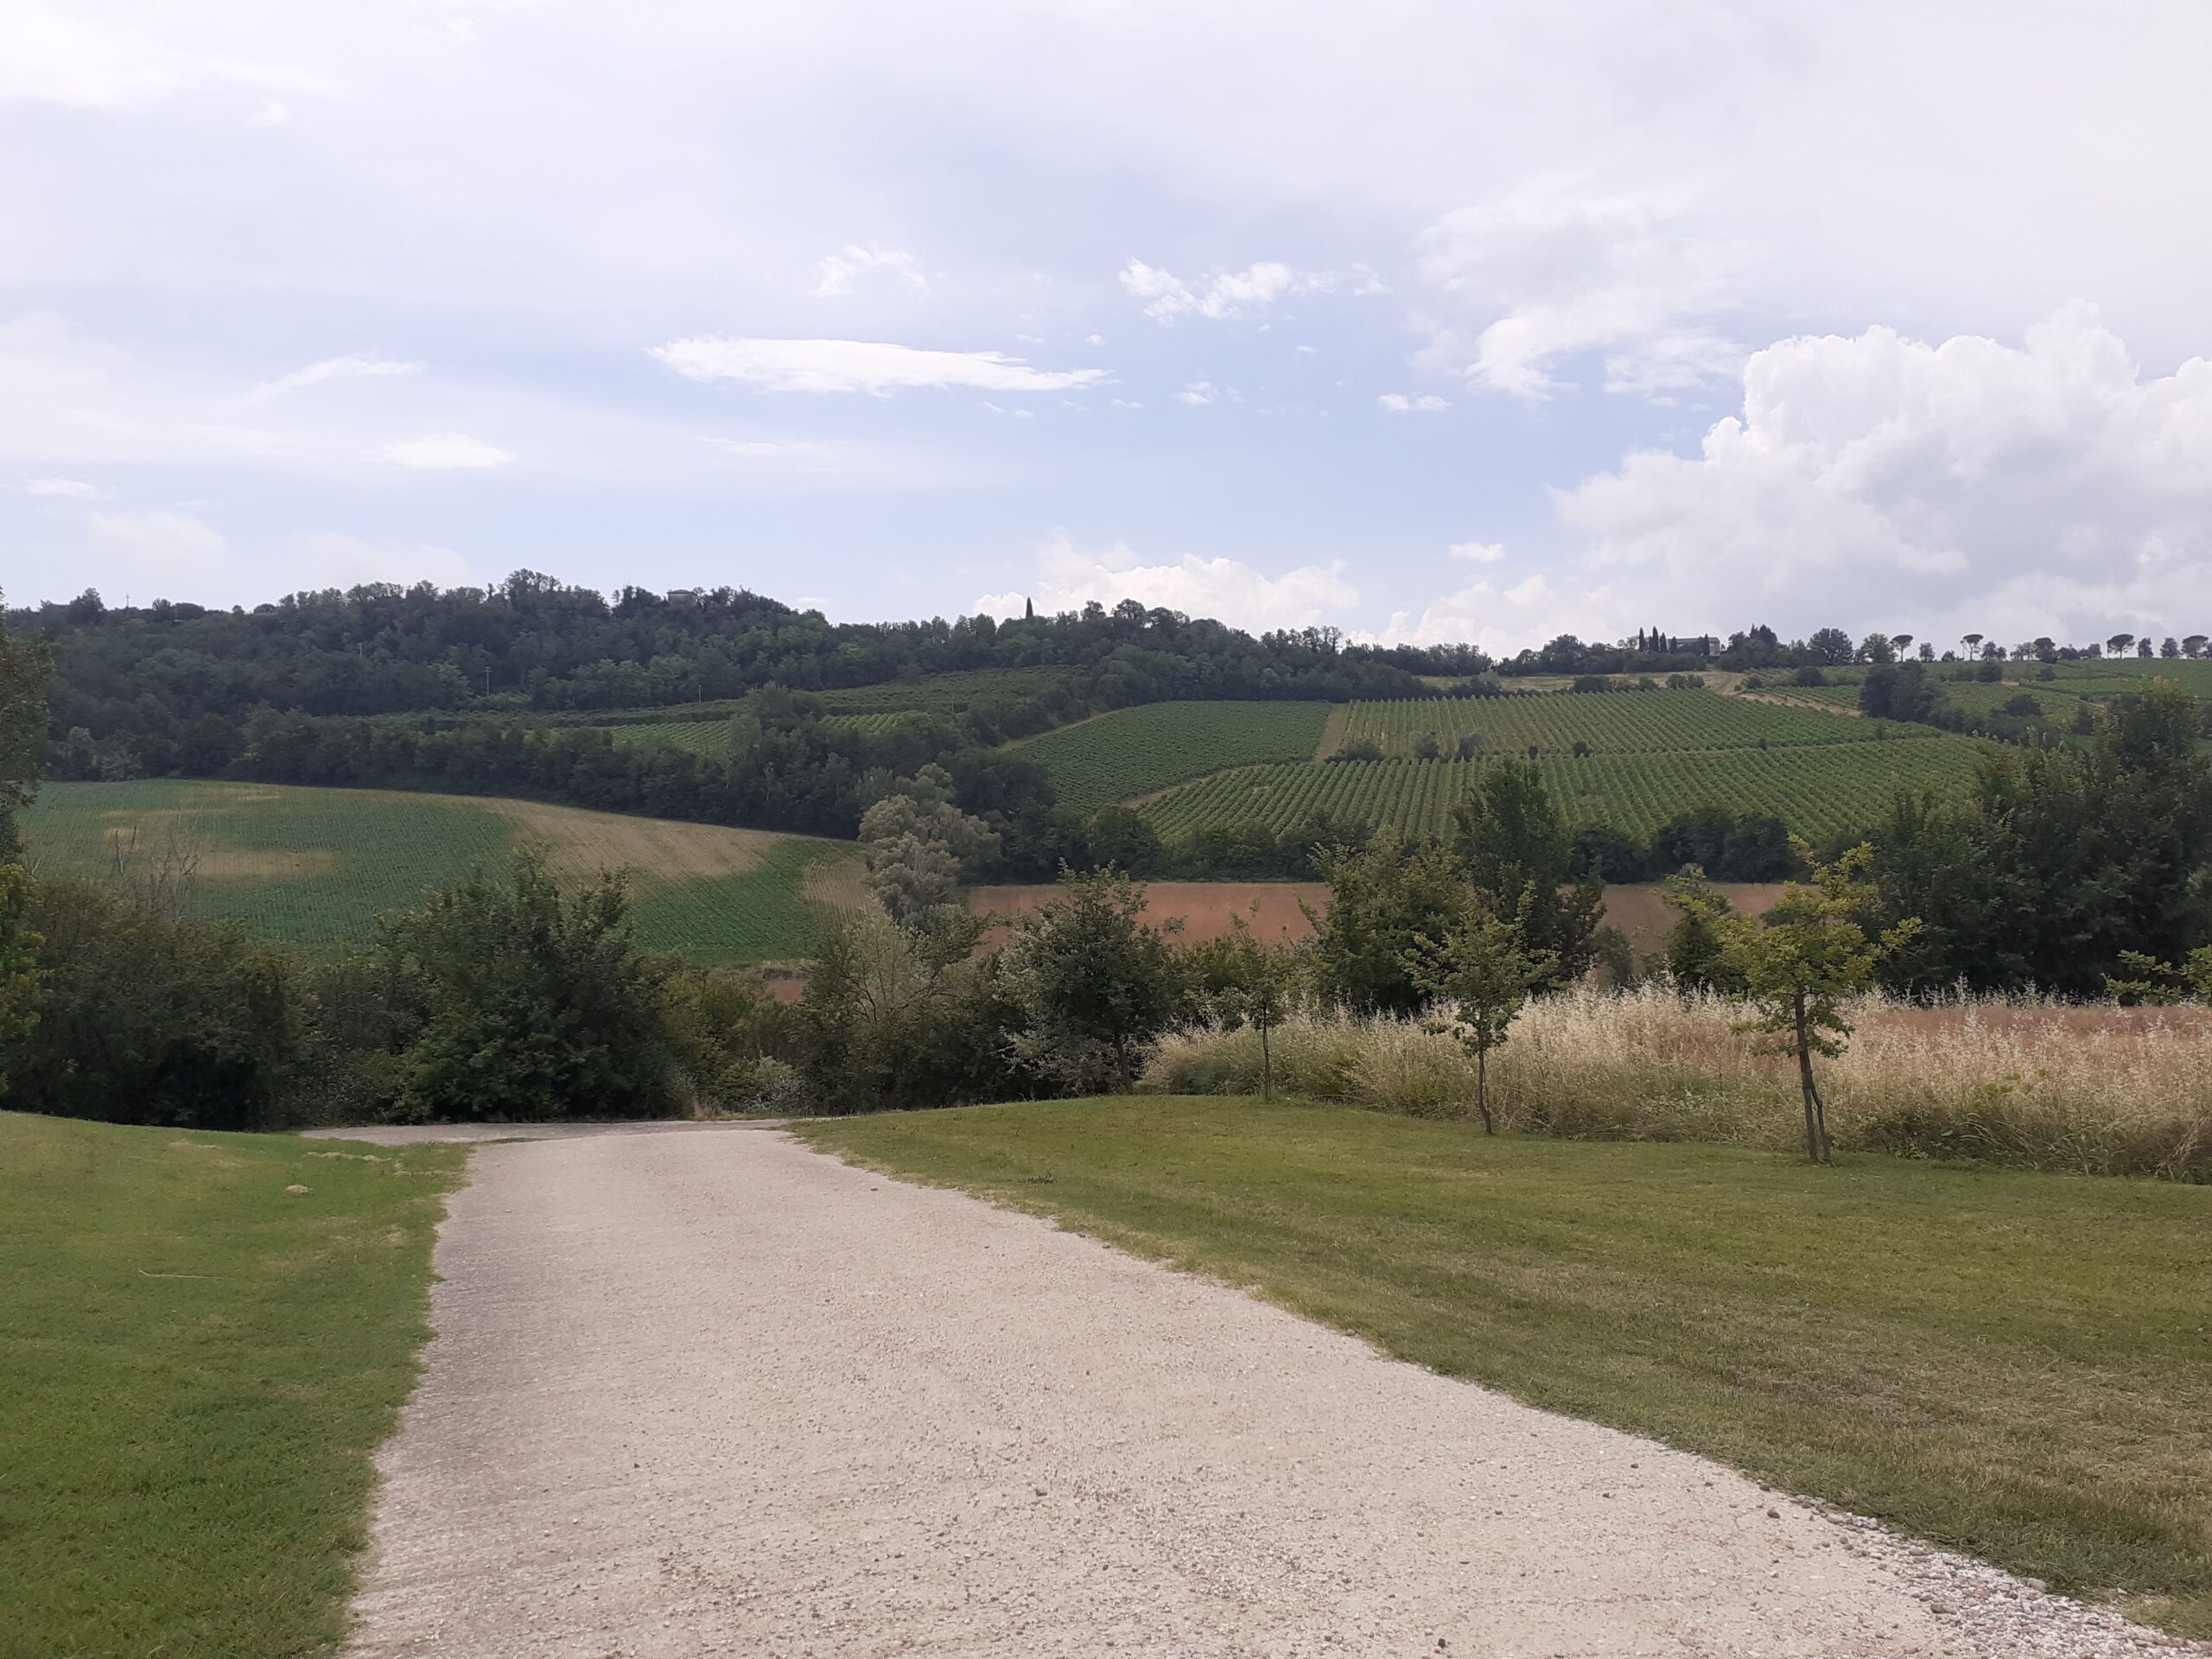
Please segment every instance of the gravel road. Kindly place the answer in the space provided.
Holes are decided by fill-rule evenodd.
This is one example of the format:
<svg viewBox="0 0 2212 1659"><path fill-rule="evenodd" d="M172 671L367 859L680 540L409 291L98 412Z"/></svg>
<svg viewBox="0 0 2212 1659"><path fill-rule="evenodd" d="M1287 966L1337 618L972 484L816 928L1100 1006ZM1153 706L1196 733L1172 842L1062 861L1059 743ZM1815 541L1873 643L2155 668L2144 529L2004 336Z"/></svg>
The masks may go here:
<svg viewBox="0 0 2212 1659"><path fill-rule="evenodd" d="M906 1185L810 1152L772 1128L541 1138L481 1147L441 1236L428 1375L380 1464L385 1478L352 1654L506 1659L693 1659L696 1656L2021 1656L2027 1659L2199 1651L1758 1487L1715 1465L1433 1375L1267 1305L957 1194Z"/></svg>

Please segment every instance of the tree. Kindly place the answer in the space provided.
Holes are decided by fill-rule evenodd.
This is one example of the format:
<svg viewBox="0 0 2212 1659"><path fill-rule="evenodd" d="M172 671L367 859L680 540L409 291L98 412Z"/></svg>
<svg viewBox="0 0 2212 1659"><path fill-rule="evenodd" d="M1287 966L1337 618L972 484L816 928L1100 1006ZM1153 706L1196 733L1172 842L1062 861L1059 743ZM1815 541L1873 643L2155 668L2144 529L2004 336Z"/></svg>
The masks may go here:
<svg viewBox="0 0 2212 1659"><path fill-rule="evenodd" d="M1849 664L1853 659L1853 649L1849 635L1840 628L1824 627L1815 631L1807 642L1807 649L1815 665L1840 666Z"/></svg>
<svg viewBox="0 0 2212 1659"><path fill-rule="evenodd" d="M584 1116L639 1116L666 1111L672 1103L671 1068L658 1020L659 970L632 944L623 877L604 871L572 896L564 897L539 846L518 848L504 880L476 874L455 888L435 893L422 911L384 918L381 924L405 1060L397 1105L413 1118L509 1121Z"/></svg>
<svg viewBox="0 0 2212 1659"><path fill-rule="evenodd" d="M1894 661L1897 654L1889 636L1875 632L1867 635L1859 646L1858 655L1862 661L1876 664L1887 664Z"/></svg>
<svg viewBox="0 0 2212 1659"><path fill-rule="evenodd" d="M1557 966L1546 953L1529 951L1517 925L1487 912L1478 912L1439 938L1421 936L1408 955L1408 972L1439 1002L1430 1028L1453 1035L1476 1060L1477 1105L1486 1135L1495 1135L1494 1121L1486 1099L1487 1054L1503 1044L1529 993L1553 980Z"/></svg>
<svg viewBox="0 0 2212 1659"><path fill-rule="evenodd" d="M29 881L21 865L0 864L0 1098L8 1093L7 1058L13 1046L30 1034L36 1026L43 977L37 952L44 939L24 925L32 892Z"/></svg>
<svg viewBox="0 0 2212 1659"><path fill-rule="evenodd" d="M1168 936L1179 924L1163 929L1145 922L1146 891L1115 868L1084 874L1064 869L1058 894L1020 920L998 960L1008 997L1022 1014L1013 1047L1019 1060L1063 1089L1090 1094L1128 1086L1140 1070L1147 1047L1174 1019L1182 995L1181 976Z"/></svg>
<svg viewBox="0 0 2212 1659"><path fill-rule="evenodd" d="M1357 849L1337 845L1316 854L1316 864L1331 893L1325 912L1303 906L1315 931L1313 951L1325 995L1357 1014L1408 1016L1419 1012L1427 995L1406 968L1406 956L1421 936L1440 937L1464 918L1473 903L1465 868L1448 849L1433 842L1407 842L1395 830L1385 827Z"/></svg>
<svg viewBox="0 0 2212 1659"><path fill-rule="evenodd" d="M1723 961L1741 979L1741 995L1756 1012L1737 1029L1765 1034L1773 1051L1796 1059L1802 1103L1807 1154L1815 1164L1831 1160L1833 1147L1813 1064L1814 1057L1840 1058L1854 1028L1841 1011L1844 1001L1872 988L1882 959L1904 950L1919 929L1916 918L1906 918L1869 936L1879 897L1867 878L1874 852L1864 842L1827 865L1814 865L1810 885L1790 884L1779 901L1758 923L1708 912L1705 921L1724 942ZM1704 903L1700 896L1685 890L1677 902L1694 908ZM1810 849L1800 843L1800 855L1810 862Z"/></svg>
<svg viewBox="0 0 2212 1659"><path fill-rule="evenodd" d="M1978 655L1980 648L1986 636L1980 632L1969 632L1961 636L1961 644L1965 647L1964 655L1970 658Z"/></svg>
<svg viewBox="0 0 2212 1659"><path fill-rule="evenodd" d="M2120 632L2109 636L2104 645L2113 656L2118 657L2125 654L2128 648L2134 641L2135 636L2129 632Z"/></svg>
<svg viewBox="0 0 2212 1659"><path fill-rule="evenodd" d="M1573 841L1548 796L1536 766L1516 760L1503 760L1483 768L1471 791L1454 811L1454 849L1465 864L1475 894L1492 914L1518 928L1529 952L1548 964L1550 985L1566 984L1581 977L1592 963L1594 936L1604 910L1604 883L1592 874L1576 881Z"/></svg>
<svg viewBox="0 0 2212 1659"><path fill-rule="evenodd" d="M953 802L953 779L942 767L925 765L861 815L860 831L870 890L898 925L917 932L947 932L966 925L967 911L958 901L957 887L963 868L998 854L1001 838L980 819L962 811Z"/></svg>
<svg viewBox="0 0 2212 1659"><path fill-rule="evenodd" d="M1271 1035L1290 1012L1300 977L1300 952L1286 941L1267 942L1258 938L1247 917L1231 914L1231 934L1198 948L1205 954L1207 970L1218 985L1211 1000L1225 1020L1250 1026L1259 1039L1262 1058L1262 1100L1272 1100ZM1255 899L1250 908L1251 918L1257 918L1261 902Z"/></svg>
<svg viewBox="0 0 2212 1659"><path fill-rule="evenodd" d="M35 798L48 724L45 688L53 671L51 656L44 640L21 639L0 628L0 862L15 857L17 849L15 814Z"/></svg>

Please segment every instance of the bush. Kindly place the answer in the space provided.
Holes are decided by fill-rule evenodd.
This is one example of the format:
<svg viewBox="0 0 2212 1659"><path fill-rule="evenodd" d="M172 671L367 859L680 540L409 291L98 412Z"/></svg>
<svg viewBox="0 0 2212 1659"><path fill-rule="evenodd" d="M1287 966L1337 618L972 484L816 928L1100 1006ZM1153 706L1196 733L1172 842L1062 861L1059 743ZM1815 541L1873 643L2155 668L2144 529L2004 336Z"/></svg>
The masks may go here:
<svg viewBox="0 0 2212 1659"><path fill-rule="evenodd" d="M56 1116L197 1129L256 1129L294 1121L295 1095L309 1071L311 1010L299 973L286 953L221 928L160 916L88 883L45 880L34 886L24 922L42 938L35 955L44 981L35 1025L16 1043L8 1068L10 1106Z"/></svg>

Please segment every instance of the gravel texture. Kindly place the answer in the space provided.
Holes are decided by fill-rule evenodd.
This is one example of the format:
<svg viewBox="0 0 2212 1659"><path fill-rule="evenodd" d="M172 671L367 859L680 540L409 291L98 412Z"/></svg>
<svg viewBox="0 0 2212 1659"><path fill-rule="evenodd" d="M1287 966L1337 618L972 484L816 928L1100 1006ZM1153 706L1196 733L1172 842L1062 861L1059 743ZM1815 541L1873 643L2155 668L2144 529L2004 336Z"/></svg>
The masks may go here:
<svg viewBox="0 0 2212 1659"><path fill-rule="evenodd" d="M2202 1651L1763 1488L1716 1465L1426 1372L1235 1291L1143 1262L1042 1222L850 1167L772 1132L604 1134L484 1145L440 1238L429 1372L382 1464L375 1558L358 1603L353 1655L607 1659L885 1655L1404 1656L1964 1656L2030 1659Z"/></svg>

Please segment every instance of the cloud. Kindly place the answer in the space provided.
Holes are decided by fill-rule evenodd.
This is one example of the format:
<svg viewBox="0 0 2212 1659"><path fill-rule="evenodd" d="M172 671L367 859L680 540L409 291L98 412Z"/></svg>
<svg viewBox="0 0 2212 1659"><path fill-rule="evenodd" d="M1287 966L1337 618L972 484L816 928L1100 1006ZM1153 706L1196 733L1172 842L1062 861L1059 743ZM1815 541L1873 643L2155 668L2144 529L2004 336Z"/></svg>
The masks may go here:
<svg viewBox="0 0 2212 1659"><path fill-rule="evenodd" d="M94 485L82 480L61 477L28 478L19 487L22 493L32 496L87 500L99 499L102 493Z"/></svg>
<svg viewBox="0 0 2212 1659"><path fill-rule="evenodd" d="M1856 336L1785 339L1751 356L1743 371L1743 412L1714 423L1694 455L1643 451L1556 498L1561 520L1587 539L1589 575L1632 597L1635 613L1680 615L1689 595L1700 627L1756 611L1787 632L1853 617L1936 638L1967 627L2011 639L2197 631L2212 601L2212 361L2194 358L2168 376L2145 379L2124 345L2088 308L2072 307L2029 331L2019 347L1968 335L1928 346L1879 327Z"/></svg>
<svg viewBox="0 0 2212 1659"><path fill-rule="evenodd" d="M1216 321L1230 320L1265 309L1287 293L1315 291L1332 286L1336 279L1325 274L1301 274L1278 262L1258 262L1242 271L1211 274L1194 287L1168 272L1132 257L1120 274L1120 283L1128 294L1144 302L1145 315L1165 323L1189 315Z"/></svg>
<svg viewBox="0 0 2212 1659"><path fill-rule="evenodd" d="M512 454L461 432L430 435L385 445L380 454L385 460L404 467L430 470L479 470L500 467L516 459Z"/></svg>
<svg viewBox="0 0 2212 1659"><path fill-rule="evenodd" d="M372 354L341 356L323 359L276 379L257 385L245 395L245 402L263 401L334 378L377 378L412 375L421 372L423 366L421 363L392 361Z"/></svg>
<svg viewBox="0 0 2212 1659"><path fill-rule="evenodd" d="M1187 383L1182 391L1178 393L1178 401L1192 407L1202 407L1213 403L1217 394L1217 390L1210 382L1204 380L1194 380Z"/></svg>
<svg viewBox="0 0 2212 1659"><path fill-rule="evenodd" d="M1433 326L1425 363L1457 369L1476 385L1528 398L1546 397L1560 389L1553 373L1561 359L1601 351L1607 390L1655 397L1684 390L1734 372L1742 354L1716 331L1716 318L1733 305L1733 281L1747 257L1742 249L1701 238L1684 217L1650 200L1630 196L1581 196L1555 185L1532 185L1493 202L1444 214L1421 238L1420 275L1446 315Z"/></svg>
<svg viewBox="0 0 2212 1659"><path fill-rule="evenodd" d="M1452 407L1448 401L1433 394L1408 395L1392 392L1379 395L1377 401L1382 410L1395 413L1423 412L1438 412Z"/></svg>
<svg viewBox="0 0 2212 1659"><path fill-rule="evenodd" d="M1471 643L1494 655L1507 655L1568 632L1586 639L1611 639L1619 632L1612 619L1620 608L1615 595L1605 588L1580 588L1564 594L1541 572L1503 588L1484 579L1414 611L1394 612L1386 628L1354 634L1360 642L1388 645Z"/></svg>
<svg viewBox="0 0 2212 1659"><path fill-rule="evenodd" d="M1163 608L1221 620L1253 631L1319 626L1339 618L1359 601L1357 591L1344 580L1343 563L1298 567L1272 577L1238 560L1187 556L1175 563L1147 564L1124 544L1096 554L1080 549L1063 533L1038 550L1038 581L1033 592L982 595L974 601L973 611L1005 617L1021 615L1026 599L1045 613L1078 609L1093 601L1110 608L1124 599L1135 599L1148 608Z"/></svg>
<svg viewBox="0 0 2212 1659"><path fill-rule="evenodd" d="M824 257L817 268L817 282L812 291L817 297L839 296L853 292L859 280L869 275L880 273L918 291L927 287L927 277L917 266L912 256L903 250L848 244L839 251Z"/></svg>
<svg viewBox="0 0 2212 1659"><path fill-rule="evenodd" d="M89 18L29 0L13 0L0 23L0 100L39 101L85 109L129 109L153 104L198 84L215 83L298 92L326 92L333 86L328 78L315 72L245 60L210 56L171 47L139 29Z"/></svg>
<svg viewBox="0 0 2212 1659"><path fill-rule="evenodd" d="M829 340L777 340L701 335L650 348L649 355L679 374L697 380L731 379L773 391L864 392L881 396L898 390L967 388L1007 393L1056 391L1098 385L1109 378L1103 369L1042 370L1001 353L929 350L894 344Z"/></svg>
<svg viewBox="0 0 2212 1659"><path fill-rule="evenodd" d="M1503 543L1484 543L1470 542L1453 544L1447 548L1447 556L1465 562L1482 564L1500 563L1504 557L1506 550Z"/></svg>

